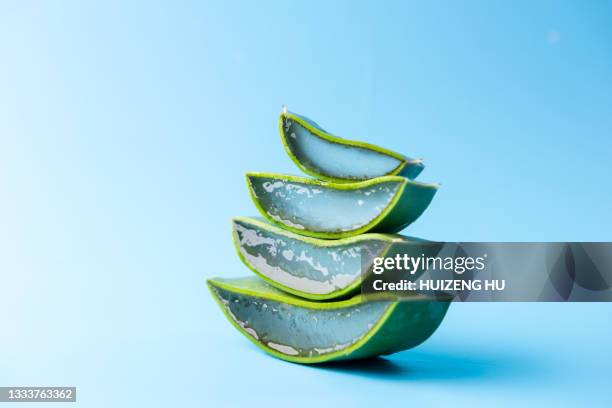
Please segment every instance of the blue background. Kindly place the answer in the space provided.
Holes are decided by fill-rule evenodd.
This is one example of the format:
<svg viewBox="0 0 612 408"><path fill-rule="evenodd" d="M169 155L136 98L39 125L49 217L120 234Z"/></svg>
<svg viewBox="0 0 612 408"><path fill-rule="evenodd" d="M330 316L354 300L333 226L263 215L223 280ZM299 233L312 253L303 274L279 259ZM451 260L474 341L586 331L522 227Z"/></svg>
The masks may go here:
<svg viewBox="0 0 612 408"><path fill-rule="evenodd" d="M365 364L318 368L288 364L262 354L227 323L205 289L205 277L249 274L233 252L229 217L255 214L242 177L248 170L299 173L278 142L277 117L282 105L311 117L336 134L375 143L423 159L428 166L419 179L443 184L428 212L405 232L435 240L531 241L612 240L610 176L612 172L612 7L609 2L542 1L394 2L166 2L43 2L7 1L0 5L0 385L76 385L80 406L317 406L442 405L547 406L610 405L611 304L455 304L435 336L419 348Z"/></svg>

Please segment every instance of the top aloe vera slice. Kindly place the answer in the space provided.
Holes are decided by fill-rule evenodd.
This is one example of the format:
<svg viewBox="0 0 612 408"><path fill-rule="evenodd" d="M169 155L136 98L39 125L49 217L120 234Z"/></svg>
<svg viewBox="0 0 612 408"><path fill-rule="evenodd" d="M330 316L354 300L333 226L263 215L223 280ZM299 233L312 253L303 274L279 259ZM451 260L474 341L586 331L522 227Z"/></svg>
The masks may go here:
<svg viewBox="0 0 612 408"><path fill-rule="evenodd" d="M437 190L437 185L414 182L400 176L387 176L355 183L340 183L324 182L307 178L270 173L247 173L247 183L253 200L262 215L272 222L298 234L321 238L334 239L357 235L368 231L393 233L401 230L416 220L428 206Z"/></svg>
<svg viewBox="0 0 612 408"><path fill-rule="evenodd" d="M273 288L258 277L234 279L209 279L208 285L212 295L232 324L251 341L268 353L285 360L300 363L311 363L364 358L396 352L414 347L426 340L437 328L443 319L449 305L449 297L442 300L416 295L401 301L389 300L375 300L365 301L358 295L347 300L332 302L316 302L304 300Z"/></svg>
<svg viewBox="0 0 612 408"><path fill-rule="evenodd" d="M397 153L374 145L361 142L348 140L329 134L313 121L303 116L283 110L279 119L279 130L284 147L291 158L302 171L316 178L336 182L365 180L387 175L398 175L413 179L417 177L424 168L421 159L411 159Z"/></svg>

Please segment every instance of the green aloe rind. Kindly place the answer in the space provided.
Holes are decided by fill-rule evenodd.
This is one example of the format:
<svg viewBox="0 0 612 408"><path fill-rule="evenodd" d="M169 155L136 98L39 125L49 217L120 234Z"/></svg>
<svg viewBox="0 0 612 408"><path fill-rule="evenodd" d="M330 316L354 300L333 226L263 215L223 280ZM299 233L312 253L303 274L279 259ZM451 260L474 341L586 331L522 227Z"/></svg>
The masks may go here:
<svg viewBox="0 0 612 408"><path fill-rule="evenodd" d="M326 181L341 182L366 180L382 176L398 175L413 179L419 175L424 167L422 160L409 158L387 149L372 144L344 139L330 134L313 121L303 116L284 110L281 114L279 120L279 131L284 148L294 163L304 172L309 175Z"/></svg>
<svg viewBox="0 0 612 408"><path fill-rule="evenodd" d="M375 258L385 256L400 244L427 242L423 240L392 234L368 233L337 240L327 240L303 236L285 230L260 219L245 217L233 217L232 222L232 233L236 250L243 263L264 280L279 289L298 296L314 300L328 300L343 297L358 290L362 281L362 275ZM420 251L419 245L415 250Z"/></svg>
<svg viewBox="0 0 612 408"><path fill-rule="evenodd" d="M260 213L271 222L297 234L326 239L346 238L368 232L378 232L393 233L400 231L413 222L425 211L439 187L434 184L420 183L397 176L385 176L356 183L339 183L327 182L301 177L270 173L247 173L247 182L251 196Z"/></svg>
<svg viewBox="0 0 612 408"><path fill-rule="evenodd" d="M213 297L233 326L265 352L284 360L300 363L319 363L338 360L357 359L390 354L417 346L433 334L445 316L450 299L430 298L418 295L398 301L387 299L364 301L360 295L342 301L324 302L308 301L278 290L257 277L234 279L209 279L207 283Z"/></svg>

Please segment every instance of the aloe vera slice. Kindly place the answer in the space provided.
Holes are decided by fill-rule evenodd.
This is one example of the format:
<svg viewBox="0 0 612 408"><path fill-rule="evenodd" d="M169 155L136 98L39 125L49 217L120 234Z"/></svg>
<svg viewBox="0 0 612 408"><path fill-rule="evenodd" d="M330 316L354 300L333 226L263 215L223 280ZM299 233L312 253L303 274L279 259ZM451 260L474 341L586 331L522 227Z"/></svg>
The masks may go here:
<svg viewBox="0 0 612 408"><path fill-rule="evenodd" d="M384 300L362 301L360 294L347 300L332 302L318 302L308 301L277 290L257 277L234 279L210 279L207 284L213 296L230 322L250 340L268 353L285 360L301 363L311 363L372 357L378 355L389 354L414 347L426 340L439 326L449 306L449 298L442 301L417 295L400 301Z"/></svg>
<svg viewBox="0 0 612 408"><path fill-rule="evenodd" d="M437 185L414 182L403 177L387 176L355 183L340 183L324 182L307 178L269 173L247 173L247 182L253 201L262 215L272 222L298 234L328 239L349 237L370 231L394 233L401 230L416 220L428 206L437 190Z"/></svg>
<svg viewBox="0 0 612 408"><path fill-rule="evenodd" d="M322 300L338 298L353 292L360 287L363 266L370 265L375 257L382 257L389 253L395 243L417 242L421 243L426 241L390 234L369 233L338 240L326 240L302 236L282 229L260 219L244 217L236 217L232 220L233 238L239 256L244 263L268 283L284 291L309 299Z"/></svg>
<svg viewBox="0 0 612 408"><path fill-rule="evenodd" d="M373 145L361 142L347 140L330 134L313 121L303 116L284 110L280 115L279 128L282 141L286 151L300 169L311 176L325 180L338 182L364 180L387 175L398 175L413 179L417 177L424 168L421 159L411 159L392 151Z"/></svg>

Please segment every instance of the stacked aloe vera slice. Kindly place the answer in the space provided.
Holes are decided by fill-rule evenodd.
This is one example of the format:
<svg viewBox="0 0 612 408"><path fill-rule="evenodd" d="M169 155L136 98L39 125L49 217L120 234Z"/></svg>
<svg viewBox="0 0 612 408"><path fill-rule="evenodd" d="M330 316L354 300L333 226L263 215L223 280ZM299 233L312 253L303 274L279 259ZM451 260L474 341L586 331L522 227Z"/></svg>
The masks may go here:
<svg viewBox="0 0 612 408"><path fill-rule="evenodd" d="M285 150L302 171L315 178L298 177L271 173L247 173L247 184L253 200L263 218L236 217L232 221L234 243L241 259L257 276L237 279L208 279L208 285L214 298L233 325L248 338L267 352L282 359L302 363L310 363L363 358L405 350L423 342L437 329L450 303L416 294L401 300L364 298L359 290L362 279L362 268L374 259L392 253L397 243L420 241L395 234L416 220L428 206L438 186L413 181L423 169L422 162L370 144L345 140L331 135L310 119L284 110L280 115L279 130Z"/></svg>

